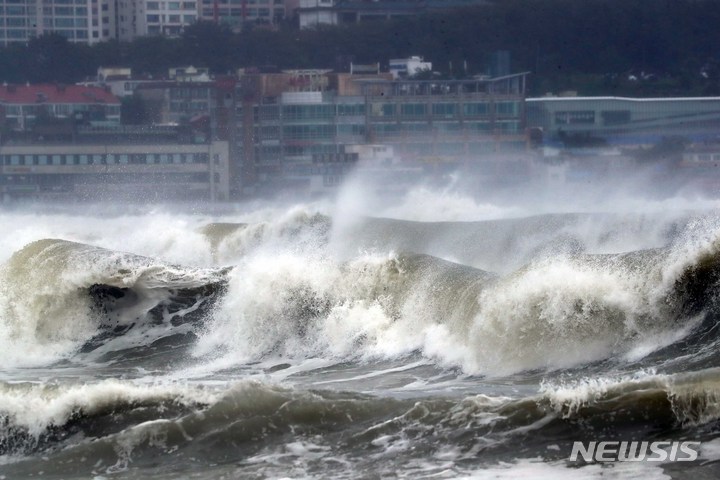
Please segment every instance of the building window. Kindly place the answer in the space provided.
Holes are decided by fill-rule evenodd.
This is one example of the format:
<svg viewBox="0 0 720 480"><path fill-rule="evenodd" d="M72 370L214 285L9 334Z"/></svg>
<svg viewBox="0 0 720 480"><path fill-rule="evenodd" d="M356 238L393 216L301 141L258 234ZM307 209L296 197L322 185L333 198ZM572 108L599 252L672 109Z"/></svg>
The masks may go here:
<svg viewBox="0 0 720 480"><path fill-rule="evenodd" d="M440 143L436 145L436 150L438 154L445 155L460 155L464 153L464 143Z"/></svg>
<svg viewBox="0 0 720 480"><path fill-rule="evenodd" d="M27 38L27 32L24 30L8 30L7 32L7 36L8 38L21 39Z"/></svg>
<svg viewBox="0 0 720 480"><path fill-rule="evenodd" d="M467 116L483 116L488 114L489 111L488 104L489 103L483 102L479 103L467 103L463 105L463 114Z"/></svg>
<svg viewBox="0 0 720 480"><path fill-rule="evenodd" d="M338 126L338 134L342 136L360 136L365 134L365 126L361 124L342 124Z"/></svg>
<svg viewBox="0 0 720 480"><path fill-rule="evenodd" d="M595 124L595 111L557 111L554 116L556 125L590 124Z"/></svg>
<svg viewBox="0 0 720 480"><path fill-rule="evenodd" d="M337 107L337 114L340 116L360 116L365 115L365 104L338 104Z"/></svg>
<svg viewBox="0 0 720 480"><path fill-rule="evenodd" d="M497 115L502 116L517 116L519 112L519 103L510 101L501 101L496 104L496 111Z"/></svg>
<svg viewBox="0 0 720 480"><path fill-rule="evenodd" d="M404 132L410 135L424 135L430 132L431 128L429 123L404 123L402 126Z"/></svg>
<svg viewBox="0 0 720 480"><path fill-rule="evenodd" d="M399 133L399 125L393 123L391 124L378 124L373 127L373 130L376 135L381 138L394 137Z"/></svg>
<svg viewBox="0 0 720 480"><path fill-rule="evenodd" d="M617 125L629 123L631 118L631 114L629 110L613 110L609 111L605 111L601 112L601 115L604 125Z"/></svg>
<svg viewBox="0 0 720 480"><path fill-rule="evenodd" d="M470 133L487 133L491 132L491 122L465 122L465 129Z"/></svg>
<svg viewBox="0 0 720 480"><path fill-rule="evenodd" d="M402 116L418 116L425 115L427 110L427 105L423 103L408 103L400 105L400 112Z"/></svg>
<svg viewBox="0 0 720 480"><path fill-rule="evenodd" d="M501 133L508 134L514 134L518 133L519 129L519 123L516 121L505 121L501 122L498 122L498 128Z"/></svg>
<svg viewBox="0 0 720 480"><path fill-rule="evenodd" d="M458 122L440 122L435 124L437 131L441 133L457 133L462 131L462 125Z"/></svg>
<svg viewBox="0 0 720 480"><path fill-rule="evenodd" d="M283 134L286 138L300 140L300 139L317 140L323 139L328 140L333 139L335 132L335 127L332 125L287 125L283 127Z"/></svg>
<svg viewBox="0 0 720 480"><path fill-rule="evenodd" d="M455 116L457 112L457 105L452 103L437 103L432 105L432 111L433 115L437 116L441 116L450 117Z"/></svg>
<svg viewBox="0 0 720 480"><path fill-rule="evenodd" d="M58 27L63 27L70 28L74 27L74 19L72 18L56 18L55 21L55 26Z"/></svg>
<svg viewBox="0 0 720 480"><path fill-rule="evenodd" d="M7 19L6 17L7 26L12 27L23 27L27 24L25 18L9 17Z"/></svg>

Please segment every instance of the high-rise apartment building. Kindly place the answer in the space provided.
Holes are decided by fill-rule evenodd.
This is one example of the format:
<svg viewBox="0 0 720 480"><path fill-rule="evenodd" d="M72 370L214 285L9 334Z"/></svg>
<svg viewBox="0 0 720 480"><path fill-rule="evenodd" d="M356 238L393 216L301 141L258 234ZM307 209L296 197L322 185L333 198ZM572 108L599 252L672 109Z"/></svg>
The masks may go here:
<svg viewBox="0 0 720 480"><path fill-rule="evenodd" d="M26 42L32 38L49 33L57 33L66 37L70 41L90 44L112 39L123 41L129 41L139 36L150 35L179 35L184 27L197 21L199 16L198 0L171 1L161 0L0 0L0 45L6 45L13 42Z"/></svg>
<svg viewBox="0 0 720 480"><path fill-rule="evenodd" d="M107 0L0 0L0 43L4 45L14 42L25 42L34 37L47 33L54 32L64 36L73 42L92 43L117 37L117 21L115 2Z"/></svg>
<svg viewBox="0 0 720 480"><path fill-rule="evenodd" d="M53 32L63 35L71 41L90 44L112 39L130 41L139 36L152 35L178 36L186 26L201 20L224 24L239 30L245 23L275 24L285 19L287 10L293 8L293 0L0 0L0 46L15 42L26 42L34 37Z"/></svg>

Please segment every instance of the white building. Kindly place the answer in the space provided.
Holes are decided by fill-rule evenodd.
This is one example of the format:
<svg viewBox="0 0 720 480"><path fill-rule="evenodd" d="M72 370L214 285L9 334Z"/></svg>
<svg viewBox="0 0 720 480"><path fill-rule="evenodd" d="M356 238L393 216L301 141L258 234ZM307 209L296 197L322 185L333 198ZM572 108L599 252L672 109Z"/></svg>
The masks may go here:
<svg viewBox="0 0 720 480"><path fill-rule="evenodd" d="M412 56L405 59L391 59L389 63L389 70L394 79L411 77L416 74L423 71L432 71L432 62L423 62L423 57L417 56Z"/></svg>
<svg viewBox="0 0 720 480"><path fill-rule="evenodd" d="M141 34L154 35L162 35L175 36L180 34L185 26L189 25L196 22L198 18L198 0L184 1L157 1L153 0L145 2L145 31Z"/></svg>
<svg viewBox="0 0 720 480"><path fill-rule="evenodd" d="M192 66L187 66L183 67L174 67L169 69L168 74L168 79L180 82L207 82L211 80L210 73L208 68L199 68Z"/></svg>
<svg viewBox="0 0 720 480"><path fill-rule="evenodd" d="M117 0L116 9L115 22L116 26L114 38L123 41L130 41L138 36L147 35L147 30L144 13L145 9L145 0Z"/></svg>
<svg viewBox="0 0 720 480"><path fill-rule="evenodd" d="M103 88L109 88L112 94L120 98L128 96L132 96L134 92L139 85L156 82L156 80L148 79L134 79L132 75L132 69L123 67L99 67L97 75L97 80L93 82L87 82L80 84L86 86L95 86Z"/></svg>
<svg viewBox="0 0 720 480"><path fill-rule="evenodd" d="M334 8L336 3L336 0L300 0L299 7L299 16L300 28L309 28L324 24L336 25L338 22L337 13Z"/></svg>

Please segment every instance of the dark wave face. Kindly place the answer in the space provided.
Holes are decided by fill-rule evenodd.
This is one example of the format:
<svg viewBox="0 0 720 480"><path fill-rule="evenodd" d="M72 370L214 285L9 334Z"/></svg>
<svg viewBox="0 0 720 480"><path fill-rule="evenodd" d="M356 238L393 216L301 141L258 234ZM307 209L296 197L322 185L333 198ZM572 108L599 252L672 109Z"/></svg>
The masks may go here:
<svg viewBox="0 0 720 480"><path fill-rule="evenodd" d="M366 217L338 218L296 208L260 222L239 218L171 219L170 234L153 230L135 232L122 241L91 225L62 236L66 239L32 238L4 254L0 274L0 475L12 479L40 475L52 478L123 477L134 478L566 478L715 478L720 457L720 334L718 330L720 279L720 218L715 213L550 215L476 222L420 222ZM575 442L631 442L700 442L693 462L609 462L569 459ZM3 245L16 245L11 230ZM121 245L141 247L127 254ZM64 216L58 224L78 225Z"/></svg>

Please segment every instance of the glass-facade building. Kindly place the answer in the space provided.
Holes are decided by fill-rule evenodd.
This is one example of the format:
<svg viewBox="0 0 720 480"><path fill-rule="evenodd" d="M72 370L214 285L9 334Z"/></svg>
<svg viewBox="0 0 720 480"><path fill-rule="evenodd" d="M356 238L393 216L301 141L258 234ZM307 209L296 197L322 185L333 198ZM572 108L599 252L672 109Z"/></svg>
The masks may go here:
<svg viewBox="0 0 720 480"><path fill-rule="evenodd" d="M631 146L655 144L667 137L679 137L698 142L715 140L720 123L720 97L674 98L577 97L544 97L527 99L527 114L528 126L542 132L545 143L553 144L569 137L578 139L589 138L611 145L626 145Z"/></svg>
<svg viewBox="0 0 720 480"><path fill-rule="evenodd" d="M498 81L478 80L434 82L415 81L359 80L355 95L340 95L332 91L264 96L255 102L245 102L237 109L239 150L243 163L255 165L256 181L260 183L280 178L289 179L310 175L316 166L314 161L324 155L342 155L346 145L379 144L392 146L399 160L411 162L467 163L485 155L526 149L524 110L524 73Z"/></svg>

